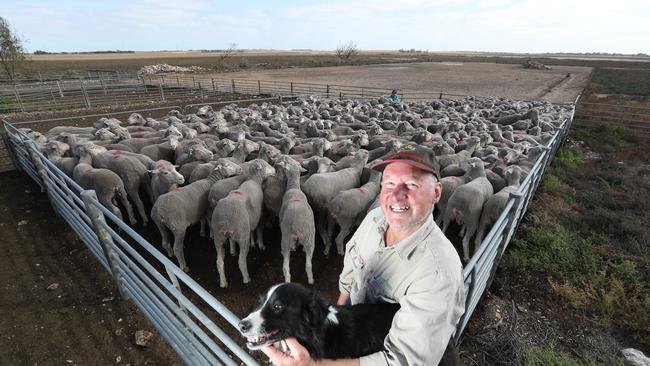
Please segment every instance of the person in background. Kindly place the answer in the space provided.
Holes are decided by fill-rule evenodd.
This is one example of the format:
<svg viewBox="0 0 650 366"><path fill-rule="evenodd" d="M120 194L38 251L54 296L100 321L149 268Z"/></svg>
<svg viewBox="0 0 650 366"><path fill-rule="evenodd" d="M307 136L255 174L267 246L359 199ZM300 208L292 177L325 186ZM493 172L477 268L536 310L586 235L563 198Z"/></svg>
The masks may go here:
<svg viewBox="0 0 650 366"><path fill-rule="evenodd" d="M386 97L386 98L395 103L400 103L401 101L400 97L397 94L397 90L394 89L389 96Z"/></svg>
<svg viewBox="0 0 650 366"><path fill-rule="evenodd" d="M401 307L393 319L391 328L383 343L385 350L355 359L325 360L313 360L306 349L293 338L285 339L289 350L285 353L268 345L262 349L276 366L324 365L458 365L460 361L452 339L456 326L465 308L465 297L461 261L455 249L433 220L432 213L435 204L439 201L442 189L439 179L439 167L432 150L420 146L406 145L384 160L370 167L383 172L379 207L369 212L346 246L343 269L339 281L340 294L337 301L338 305L385 302L399 303Z"/></svg>

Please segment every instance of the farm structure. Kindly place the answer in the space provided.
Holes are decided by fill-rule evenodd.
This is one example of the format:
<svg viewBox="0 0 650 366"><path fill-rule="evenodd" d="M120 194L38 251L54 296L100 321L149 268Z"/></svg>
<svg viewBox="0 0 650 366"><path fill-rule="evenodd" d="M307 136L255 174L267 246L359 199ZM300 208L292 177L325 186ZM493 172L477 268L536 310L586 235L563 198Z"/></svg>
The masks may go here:
<svg viewBox="0 0 650 366"><path fill-rule="evenodd" d="M465 150L471 137L479 137L480 149L468 154L482 157L481 161L495 174L489 176L495 192L507 185L502 176L509 165L521 165L526 175L508 200L489 233L478 243L464 269L467 298L466 311L458 326L456 340L460 337L489 282L500 257L514 233L543 174L554 154L565 138L573 117L573 105L560 106L539 102L521 102L490 98L445 99L394 105L381 98L366 102L355 99L333 99L310 97L287 103L254 105L244 109L233 105L215 111L207 105L192 115L176 111L152 120L166 123L160 130L146 125L148 119L131 115L128 119L98 119L92 129L73 131L79 135L90 133L86 140L98 141L94 133L102 129L119 131L123 127L133 133L160 133L158 144L171 143L172 128L207 129L198 137L213 154L205 162L215 161L215 168L225 166L224 157L246 169L246 162L255 158L274 164L282 153L288 154L296 164L303 163L309 174L328 174L321 169L335 169L331 165L310 171L309 162L329 158L336 162L339 171L350 167L349 153L368 151L367 163L391 152L388 142L417 143L430 147L442 155L456 155ZM123 298L134 302L188 364L238 364L233 357L246 364L258 364L241 346L242 340L236 337L237 316L219 301L230 289L221 290L215 297L194 278L195 271L192 259L188 260L191 276L163 255L156 235L140 234L146 230L141 225L128 226L112 212L99 203L94 193L82 188L43 153L49 141L64 138L66 144L75 145L68 137L55 133L38 134L5 121L5 137L16 166L25 171L47 192L57 213L66 220L111 275ZM446 164L448 176L461 176L469 172L466 159ZM271 269L279 275L251 275L253 283L272 280L282 274L279 266ZM279 256L280 252L274 240L267 240L265 256ZM237 144L226 154L216 144L227 139ZM110 150L111 144L125 145L124 140L111 138L98 144ZM318 139L325 139L330 147L319 151L312 149ZM292 270L299 282L306 278L303 270ZM231 270L232 286L239 286L239 279ZM257 149L247 150L247 140L258 145ZM362 173L357 187L369 179ZM321 280L315 270L315 282ZM244 159L237 159L236 149ZM191 140L185 131L182 138ZM191 246L201 245L193 240Z"/></svg>

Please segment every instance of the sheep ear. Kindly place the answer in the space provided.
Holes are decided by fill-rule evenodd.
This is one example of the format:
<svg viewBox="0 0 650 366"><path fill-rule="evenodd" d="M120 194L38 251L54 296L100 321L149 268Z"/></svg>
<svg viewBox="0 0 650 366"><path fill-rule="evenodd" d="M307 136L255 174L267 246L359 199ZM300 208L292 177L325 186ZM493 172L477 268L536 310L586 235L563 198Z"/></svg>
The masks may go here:
<svg viewBox="0 0 650 366"><path fill-rule="evenodd" d="M299 172L302 173L304 173L308 171L309 170L304 169L301 165L299 168Z"/></svg>
<svg viewBox="0 0 650 366"><path fill-rule="evenodd" d="M150 173L153 174L157 174L159 173L159 169L154 169L156 170L146 170Z"/></svg>

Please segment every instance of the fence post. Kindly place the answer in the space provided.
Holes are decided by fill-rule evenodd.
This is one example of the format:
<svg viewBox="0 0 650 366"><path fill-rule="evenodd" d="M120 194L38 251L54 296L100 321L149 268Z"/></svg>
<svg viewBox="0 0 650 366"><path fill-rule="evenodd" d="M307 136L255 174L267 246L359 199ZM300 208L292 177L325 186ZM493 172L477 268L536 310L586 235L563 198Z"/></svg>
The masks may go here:
<svg viewBox="0 0 650 366"><path fill-rule="evenodd" d="M164 92L162 84L160 84L159 87L159 89L161 101L165 102L166 101L165 98Z"/></svg>
<svg viewBox="0 0 650 366"><path fill-rule="evenodd" d="M258 80L258 95L262 94L261 93L261 82L262 81Z"/></svg>
<svg viewBox="0 0 650 366"><path fill-rule="evenodd" d="M215 86L214 78L211 78L212 87L213 91L214 96L215 95L217 94Z"/></svg>
<svg viewBox="0 0 650 366"><path fill-rule="evenodd" d="M86 108L90 109L91 107L90 101L85 87L82 79L80 79L80 82L82 90L82 96L83 96L86 107Z"/></svg>
<svg viewBox="0 0 650 366"><path fill-rule="evenodd" d="M364 89L362 86L361 91L361 99L365 98L364 97Z"/></svg>
<svg viewBox="0 0 650 366"><path fill-rule="evenodd" d="M53 103L56 103L55 97L53 92L51 84L50 83L49 90Z"/></svg>
<svg viewBox="0 0 650 366"><path fill-rule="evenodd" d="M293 97L294 94L294 91L293 82L290 82L290 93Z"/></svg>
<svg viewBox="0 0 650 366"><path fill-rule="evenodd" d="M59 81L58 80L56 81L59 92L60 97L63 98L64 96L62 88Z"/></svg>
<svg viewBox="0 0 650 366"><path fill-rule="evenodd" d="M330 86L331 85L327 84L326 89L326 94L327 98L330 98Z"/></svg>
<svg viewBox="0 0 650 366"><path fill-rule="evenodd" d="M442 99L443 98L443 94L444 93L440 92L439 97L439 99Z"/></svg>
<svg viewBox="0 0 650 366"><path fill-rule="evenodd" d="M18 91L15 84L14 85L14 91L17 103L21 111L21 112L25 112L25 109L21 99Z"/></svg>
<svg viewBox="0 0 650 366"><path fill-rule="evenodd" d="M236 80L232 79L232 93L234 94L236 90L235 85L235 81Z"/></svg>
<svg viewBox="0 0 650 366"><path fill-rule="evenodd" d="M95 232L98 238L105 256L109 265L111 273L112 281L119 291L120 297L124 300L129 299L128 295L121 284L121 279L122 275L118 264L119 258L118 254L113 248L115 245L110 235L102 226L105 222L105 218L101 210L92 202L97 202L96 194L94 190L86 190L80 193L84 204L86 212L92 223Z"/></svg>
<svg viewBox="0 0 650 366"><path fill-rule="evenodd" d="M199 94L201 99L203 99L203 93L202 88L201 81L198 81Z"/></svg>
<svg viewBox="0 0 650 366"><path fill-rule="evenodd" d="M98 74L100 81L100 83L104 93L105 96L107 93L103 79L102 75L103 74L99 73Z"/></svg>

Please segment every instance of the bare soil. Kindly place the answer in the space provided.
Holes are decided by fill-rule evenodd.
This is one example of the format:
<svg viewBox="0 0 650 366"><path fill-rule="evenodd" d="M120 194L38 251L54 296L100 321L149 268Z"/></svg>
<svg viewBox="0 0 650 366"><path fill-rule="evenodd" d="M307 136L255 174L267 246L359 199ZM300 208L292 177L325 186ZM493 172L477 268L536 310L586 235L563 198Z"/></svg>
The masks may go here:
<svg viewBox="0 0 650 366"><path fill-rule="evenodd" d="M420 62L414 63L327 67L244 71L229 73L225 76L229 78L242 78L269 81L286 81L396 89L406 93L406 101L423 93L429 93L426 98L430 99L434 93L444 92L446 94L505 97L513 99L534 100L544 100L552 102L573 102L585 85L591 71L591 67L563 66L555 66L550 70L540 70L524 69L520 64L506 64L466 62Z"/></svg>
<svg viewBox="0 0 650 366"><path fill-rule="evenodd" d="M2 294L0 298L0 365L183 365L182 361L132 304L118 300L117 292L104 270L85 246L53 211L46 194L24 173L15 171L0 174L0 199L1 204L0 225L1 238L0 243L0 290ZM153 331L154 337L147 347L136 346L134 335L137 330Z"/></svg>

